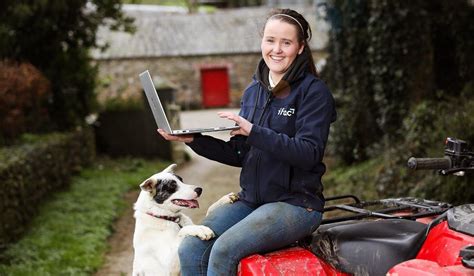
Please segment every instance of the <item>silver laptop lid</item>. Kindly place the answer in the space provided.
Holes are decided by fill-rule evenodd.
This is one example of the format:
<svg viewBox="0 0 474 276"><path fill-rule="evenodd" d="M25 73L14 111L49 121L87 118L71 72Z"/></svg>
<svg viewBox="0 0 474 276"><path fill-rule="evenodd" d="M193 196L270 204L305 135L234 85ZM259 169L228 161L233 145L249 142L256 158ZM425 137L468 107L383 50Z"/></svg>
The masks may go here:
<svg viewBox="0 0 474 276"><path fill-rule="evenodd" d="M156 90L150 74L148 70L147 70L139 74L140 80L145 92L147 99L158 127L162 129L168 133L172 133L172 131L160 100Z"/></svg>

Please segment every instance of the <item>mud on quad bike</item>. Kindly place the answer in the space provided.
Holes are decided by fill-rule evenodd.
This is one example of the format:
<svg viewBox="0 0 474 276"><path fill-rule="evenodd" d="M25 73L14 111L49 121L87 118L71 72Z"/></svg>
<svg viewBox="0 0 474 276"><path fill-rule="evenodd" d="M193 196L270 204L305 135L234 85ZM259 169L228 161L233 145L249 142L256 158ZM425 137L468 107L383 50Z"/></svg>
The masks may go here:
<svg viewBox="0 0 474 276"><path fill-rule="evenodd" d="M238 275L242 276L255 275L330 275L336 276L355 275L425 275L474 275L474 204L454 206L447 203L416 198L393 198L371 201L362 201L354 195L344 195L325 199L330 205L325 207L322 225L310 236L287 248L261 255L255 254L242 259L239 266ZM447 137L443 158L409 158L408 167L412 169L428 169L437 170L442 175L456 175L461 176L474 170L474 152L469 151L465 141ZM350 201L343 204L332 203L342 201Z"/></svg>

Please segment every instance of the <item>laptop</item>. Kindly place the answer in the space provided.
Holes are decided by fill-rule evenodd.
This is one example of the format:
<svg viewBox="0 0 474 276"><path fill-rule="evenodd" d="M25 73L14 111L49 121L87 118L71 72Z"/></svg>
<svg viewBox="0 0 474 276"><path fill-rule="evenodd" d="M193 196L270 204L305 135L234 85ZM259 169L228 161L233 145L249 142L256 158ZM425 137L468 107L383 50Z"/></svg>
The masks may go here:
<svg viewBox="0 0 474 276"><path fill-rule="evenodd" d="M140 80L142 85L155 120L158 127L159 128L170 134L177 135L193 134L197 133L210 132L222 131L238 129L240 126L229 126L213 127L199 128L187 129L173 130L170 125L156 90L150 74L148 70L147 70L139 74Z"/></svg>

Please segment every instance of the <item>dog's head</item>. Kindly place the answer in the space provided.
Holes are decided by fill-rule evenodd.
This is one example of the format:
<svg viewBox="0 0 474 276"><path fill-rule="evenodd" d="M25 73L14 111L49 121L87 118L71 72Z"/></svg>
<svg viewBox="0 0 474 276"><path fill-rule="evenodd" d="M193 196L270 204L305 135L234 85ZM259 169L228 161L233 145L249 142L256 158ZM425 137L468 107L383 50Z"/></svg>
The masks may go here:
<svg viewBox="0 0 474 276"><path fill-rule="evenodd" d="M198 208L199 206L197 199L202 194L202 188L192 185L184 184L183 179L175 174L174 171L176 164L172 164L161 172L153 175L139 185L143 193L146 194L146 198L151 201L152 205L158 204L160 208L166 209L175 212L188 208Z"/></svg>

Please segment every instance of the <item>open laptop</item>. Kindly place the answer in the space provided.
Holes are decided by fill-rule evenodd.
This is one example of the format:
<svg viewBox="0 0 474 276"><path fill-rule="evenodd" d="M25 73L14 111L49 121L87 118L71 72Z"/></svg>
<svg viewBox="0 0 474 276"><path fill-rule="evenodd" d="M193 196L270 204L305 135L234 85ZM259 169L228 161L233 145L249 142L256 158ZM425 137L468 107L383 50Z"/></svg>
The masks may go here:
<svg viewBox="0 0 474 276"><path fill-rule="evenodd" d="M147 70L139 74L140 80L147 98L148 102L150 106L155 120L158 127L170 134L177 135L220 131L239 129L239 126L231 126L213 127L199 128L187 129L173 130L170 125L156 90L150 74L148 70Z"/></svg>

